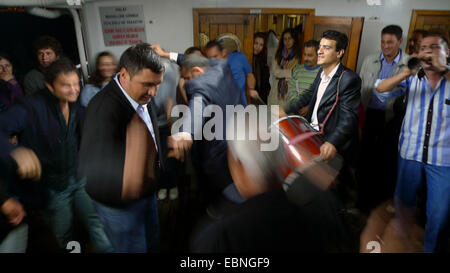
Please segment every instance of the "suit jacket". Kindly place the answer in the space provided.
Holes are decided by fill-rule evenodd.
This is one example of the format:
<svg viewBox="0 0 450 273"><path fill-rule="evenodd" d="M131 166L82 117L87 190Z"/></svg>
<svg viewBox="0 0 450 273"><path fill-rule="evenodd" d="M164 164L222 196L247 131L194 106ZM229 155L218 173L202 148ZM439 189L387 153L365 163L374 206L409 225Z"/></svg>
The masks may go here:
<svg viewBox="0 0 450 273"><path fill-rule="evenodd" d="M336 91L339 78L344 71L345 72L341 79L339 89L339 101L332 113L324 128L324 140L333 144L344 158L347 162L354 157L356 150L358 135L358 115L360 100L361 79L357 74L341 64L331 80L322 98L317 111L317 117L320 124L322 124L336 100ZM311 87L304 92L297 101L293 102L286 110L287 113L296 113L303 107L309 105L308 112L306 116L307 121L311 121L312 116L317 97L318 88L321 81L321 74L324 69L320 69Z"/></svg>
<svg viewBox="0 0 450 273"><path fill-rule="evenodd" d="M80 177L86 177L86 192L96 201L112 206L122 206L146 197L154 192L159 171L159 156L156 150L152 137L145 124L120 89L116 82L113 80L92 99L88 107L83 121L78 174ZM147 105L155 134L158 151L161 151L159 136L154 104L152 100Z"/></svg>
<svg viewBox="0 0 450 273"><path fill-rule="evenodd" d="M231 70L226 60L210 60L211 66L206 70L204 74L191 80L186 84L186 88L191 114L196 115L198 119L202 120L201 127L194 128L194 122L195 116L192 116L191 130L190 133L195 136L195 131L202 130L204 124L208 122L211 118L200 116L201 112L195 109L194 99L201 101L203 109L209 105L216 105L220 107L223 113L222 121L224 125L223 131L222 140L215 139L211 140L202 139L196 143L196 148L193 152L194 160L202 174L206 175L206 181L214 181L214 183L208 183L212 190L218 192L224 189L229 184L233 182L228 168L227 157L226 126L226 106L229 105L235 106L244 104L241 95L240 90L234 78Z"/></svg>

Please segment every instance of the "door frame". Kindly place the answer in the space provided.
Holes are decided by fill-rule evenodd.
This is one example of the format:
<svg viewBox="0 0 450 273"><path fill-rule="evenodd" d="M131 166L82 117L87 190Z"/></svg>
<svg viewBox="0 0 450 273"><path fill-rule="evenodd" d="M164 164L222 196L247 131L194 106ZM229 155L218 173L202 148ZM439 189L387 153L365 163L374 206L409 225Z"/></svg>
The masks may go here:
<svg viewBox="0 0 450 273"><path fill-rule="evenodd" d="M347 54L347 60L346 67L350 68L351 70L356 71L357 64L358 58L362 37L362 33L364 22L364 17L356 17L334 16L310 16L306 18L304 38L306 41L313 38L314 34L314 27L315 23L319 23L324 22L331 18L339 23L346 24L351 24L352 27L348 36L349 42L345 51L345 54ZM357 35L361 33L360 39L352 39L352 37ZM351 48L355 48L357 50L348 50ZM302 55L302 62L304 61Z"/></svg>
<svg viewBox="0 0 450 273"><path fill-rule="evenodd" d="M229 15L256 15L273 14L278 15L278 14L301 15L308 15L315 16L315 9L304 9L282 8L193 8L193 20L194 42L194 46L199 46L199 15L210 15L214 14Z"/></svg>
<svg viewBox="0 0 450 273"><path fill-rule="evenodd" d="M418 16L450 16L450 10L417 10L413 9L408 34L406 42L407 40L408 42L416 28L416 25Z"/></svg>

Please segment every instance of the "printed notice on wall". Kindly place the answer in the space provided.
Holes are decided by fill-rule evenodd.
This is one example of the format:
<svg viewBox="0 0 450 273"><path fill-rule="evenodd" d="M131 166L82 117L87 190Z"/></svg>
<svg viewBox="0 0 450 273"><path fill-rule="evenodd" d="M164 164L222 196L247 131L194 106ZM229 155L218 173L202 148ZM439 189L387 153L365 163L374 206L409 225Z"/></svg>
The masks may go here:
<svg viewBox="0 0 450 273"><path fill-rule="evenodd" d="M123 46L132 45L145 42L147 41L145 29L145 22L143 10L143 5L134 5L132 6L126 6L104 7L99 7L105 46Z"/></svg>

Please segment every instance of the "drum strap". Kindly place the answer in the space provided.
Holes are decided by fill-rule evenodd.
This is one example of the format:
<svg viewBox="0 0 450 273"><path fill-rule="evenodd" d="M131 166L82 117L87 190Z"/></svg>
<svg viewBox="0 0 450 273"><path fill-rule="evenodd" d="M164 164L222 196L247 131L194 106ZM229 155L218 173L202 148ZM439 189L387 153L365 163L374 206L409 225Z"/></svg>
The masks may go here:
<svg viewBox="0 0 450 273"><path fill-rule="evenodd" d="M324 131L325 125L335 108L339 101L340 82L346 70L344 70L339 77L337 85L336 94L336 99L332 107L329 112L328 112L324 121L321 126L320 131L306 132L308 133L301 134L292 139L289 144L294 144L300 142L313 136L318 134L323 135Z"/></svg>

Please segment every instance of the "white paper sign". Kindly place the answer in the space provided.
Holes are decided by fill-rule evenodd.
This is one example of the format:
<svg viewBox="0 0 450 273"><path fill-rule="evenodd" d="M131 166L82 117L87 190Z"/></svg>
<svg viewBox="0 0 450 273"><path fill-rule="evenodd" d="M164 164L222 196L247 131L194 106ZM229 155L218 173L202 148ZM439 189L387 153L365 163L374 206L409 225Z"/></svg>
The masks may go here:
<svg viewBox="0 0 450 273"><path fill-rule="evenodd" d="M147 41L145 29L145 22L143 10L143 5L134 5L132 6L99 7L102 26L103 35L105 46L121 46L132 45L145 42Z"/></svg>

